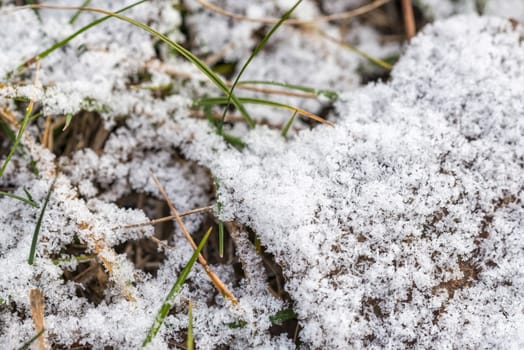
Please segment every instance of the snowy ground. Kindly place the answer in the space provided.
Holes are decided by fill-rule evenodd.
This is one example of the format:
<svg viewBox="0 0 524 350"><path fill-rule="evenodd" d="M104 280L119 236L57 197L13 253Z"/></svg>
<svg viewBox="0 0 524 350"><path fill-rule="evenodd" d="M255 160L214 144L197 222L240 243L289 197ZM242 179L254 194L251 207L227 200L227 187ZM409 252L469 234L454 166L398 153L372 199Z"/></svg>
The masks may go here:
<svg viewBox="0 0 524 350"><path fill-rule="evenodd" d="M40 210L9 197L0 196L0 346L7 349L17 348L36 334L29 298L31 289L40 288L45 296L45 340L54 348L139 348L169 290L193 251L177 228L155 248L163 258L155 273L144 272L122 247L155 234L153 227L120 228L156 218L150 208L127 208L122 199L139 196L149 203L163 199L150 176L155 173L180 212L211 205L226 225L235 245L231 259L242 267L240 275L232 264L214 262L211 267L238 299L238 306L217 293L201 265L196 264L163 327L148 348L169 349L184 343L188 322L188 299L193 302L195 344L197 349L295 349L297 339L284 333L275 335L273 318L280 311L292 307L299 323L298 339L303 349L418 348L513 349L524 348L524 243L524 27L504 18L475 16L478 1L419 1L420 9L440 21L427 25L402 52L389 81L360 86L363 58L311 32L289 26L281 28L248 69L244 79L266 79L336 90L340 97L326 116L337 126L311 125L301 119L287 138L281 137L279 128L290 114L259 107L248 109L262 125L248 131L243 123L227 125L229 132L241 137L247 146L241 150L228 145L193 108L193 99L220 94L193 66L154 41L148 34L114 19L97 26L42 60L36 87L34 67L22 74L10 74L18 65L97 17L84 13L70 26L71 12L40 10L11 11L10 1L0 1L0 116L5 126L12 116L21 121L26 105L19 98L33 98L44 116L31 122L13 159L0 179L0 190L24 197L26 189L41 206L56 178L43 221L34 266L26 263ZM203 8L198 1L185 1L186 17L181 19L179 8L165 1L150 1L124 13L152 26L176 41L191 41L197 54L207 58L218 52L226 62L246 59L257 40L260 23L229 19ZM58 157L43 136L47 117L56 122L80 111L70 128L82 128L80 118L98 115L107 132L88 145L66 143ZM334 24L321 24L322 31L361 41L360 47L378 58L400 51L400 44L379 42L380 34L365 22L342 31ZM247 2L217 1L213 3L229 11L255 18L277 18L293 4L292 0ZM361 6L366 1L303 1L293 18L308 19ZM264 260L251 242L253 232L283 270L286 299L268 289ZM486 1L483 13L524 19L521 2ZM184 217L188 230L200 237L212 220L207 214ZM329 102L286 97L282 101L316 112ZM89 297L93 283L80 277L67 278L76 271L99 276L98 299ZM118 10L130 2L94 0L90 6ZM6 131L0 132L0 160L4 161L11 146ZM78 246L90 257L88 265L73 256ZM63 122L56 124L55 143L59 143ZM167 94L152 90L171 83ZM221 184L216 197L213 178ZM443 20L454 13L468 14ZM216 206L217 197L222 207L219 215Z"/></svg>

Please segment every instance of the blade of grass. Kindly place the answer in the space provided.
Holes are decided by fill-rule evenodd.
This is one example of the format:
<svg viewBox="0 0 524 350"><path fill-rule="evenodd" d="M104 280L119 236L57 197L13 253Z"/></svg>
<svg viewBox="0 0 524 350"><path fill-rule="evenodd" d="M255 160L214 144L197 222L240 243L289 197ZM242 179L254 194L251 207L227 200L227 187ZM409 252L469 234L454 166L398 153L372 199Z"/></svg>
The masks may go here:
<svg viewBox="0 0 524 350"><path fill-rule="evenodd" d="M302 85L285 83L273 81L253 80L249 80L247 81L242 81L238 82L237 86L244 85L268 85L282 87L292 90L296 90L304 92L313 94L318 97L319 96L323 96L327 98L332 101L338 100L338 93L332 90L322 89L318 89L311 87Z"/></svg>
<svg viewBox="0 0 524 350"><path fill-rule="evenodd" d="M223 259L224 241L224 224L223 222L220 218L222 211L222 204L218 198L219 186L220 186L218 178L215 177L215 185L216 189L217 205L218 218L219 246L219 257Z"/></svg>
<svg viewBox="0 0 524 350"><path fill-rule="evenodd" d="M80 15L81 13L81 11L79 10L72 16L69 22L69 24L73 25L76 21ZM85 7L90 5L91 0L86 0L82 3L81 7Z"/></svg>
<svg viewBox="0 0 524 350"><path fill-rule="evenodd" d="M28 5L19 8L40 8L62 10L78 10L99 13L114 17L131 24L148 32L156 38L165 43L196 66L201 71L221 90L227 95L229 94L229 88L219 76L213 72L213 70L192 53L181 45L173 41L161 33L141 22L117 13L110 12L102 9L87 7L55 6L49 5ZM231 96L231 102L239 111L243 116L250 127L252 128L256 125L253 120L238 98L233 93Z"/></svg>
<svg viewBox="0 0 524 350"><path fill-rule="evenodd" d="M24 198L22 197L11 193L0 191L0 196L4 196L12 198L18 200L27 204L35 208L39 208L39 204L37 203L29 196L26 198ZM26 192L26 196L28 193L29 192Z"/></svg>
<svg viewBox="0 0 524 350"><path fill-rule="evenodd" d="M32 344L41 336L42 336L45 330L43 329L39 332L29 340L20 347L19 346L18 350L25 350L29 349Z"/></svg>
<svg viewBox="0 0 524 350"><path fill-rule="evenodd" d="M27 60L15 70L18 72L21 72L32 64L39 60L44 58L57 49L61 48L73 39L84 32L97 25L103 22L112 17L113 16L108 15L106 16L94 21L83 27L64 39L56 43L52 46ZM117 11L116 13L120 13L132 8L149 0L141 0ZM78 13L82 11L79 8L77 12ZM33 5L36 6L41 6L39 5Z"/></svg>
<svg viewBox="0 0 524 350"><path fill-rule="evenodd" d="M289 120L286 124L281 133L281 136L284 138L286 138L286 136L295 119L297 112L298 111L294 111L290 119Z"/></svg>
<svg viewBox="0 0 524 350"><path fill-rule="evenodd" d="M179 276L166 297L147 335L142 344L142 348L151 342L158 332L173 304L175 299L182 287L193 266L210 235L212 230L210 228L205 234L198 246L194 251L190 259L181 272Z"/></svg>
<svg viewBox="0 0 524 350"><path fill-rule="evenodd" d="M255 48L250 56L243 65L235 79L227 95L227 103L222 115L221 121L218 128L220 133L222 130L226 114L228 110L231 103L231 99L234 90L240 78L251 62L254 58L260 51L265 45L270 38L278 29L290 16L294 10L298 7L302 0L298 0L293 7L292 7L287 11L284 14L280 19L263 38L258 44Z"/></svg>
<svg viewBox="0 0 524 350"><path fill-rule="evenodd" d="M194 345L193 324L193 310L192 303L193 302L189 301L188 322L187 338L186 349L189 350L194 350Z"/></svg>
<svg viewBox="0 0 524 350"><path fill-rule="evenodd" d="M48 193L46 197L35 228L34 232L28 260L29 265L33 265L36 251L36 248L41 227L44 215L57 178L56 176L49 189Z"/></svg>
<svg viewBox="0 0 524 350"><path fill-rule="evenodd" d="M0 178L4 173L6 168L9 162L13 156L17 148L20 143L22 136L28 124L31 119L34 103L31 101L28 106L26 110L26 113L23 120L18 132L15 140L8 155L0 169Z"/></svg>
<svg viewBox="0 0 524 350"><path fill-rule="evenodd" d="M259 104L293 111L297 111L299 114L314 120L334 127L334 124L312 113L296 107L289 105L273 101L263 99L251 98L239 98L239 101L243 104ZM216 97L214 98L204 98L199 100L195 102L195 105L202 107L204 106L215 105L227 104L227 97Z"/></svg>

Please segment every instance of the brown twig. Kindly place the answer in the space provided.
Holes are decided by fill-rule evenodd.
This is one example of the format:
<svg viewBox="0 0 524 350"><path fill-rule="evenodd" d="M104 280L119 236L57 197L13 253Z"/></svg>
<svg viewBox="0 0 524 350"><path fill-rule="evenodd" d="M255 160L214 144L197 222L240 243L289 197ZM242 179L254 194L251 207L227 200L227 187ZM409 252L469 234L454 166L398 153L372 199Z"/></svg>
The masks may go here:
<svg viewBox="0 0 524 350"><path fill-rule="evenodd" d="M211 269L208 264L205 258L199 253L198 259L201 264L217 290L226 298L231 301L234 305L238 304L238 300L236 298L223 282L219 278ZM198 248L194 241L187 229L178 212L171 201L162 185L156 176L153 173L153 178L157 187L163 196L171 211L176 221L180 227L185 237L193 248L195 250Z"/></svg>
<svg viewBox="0 0 524 350"><path fill-rule="evenodd" d="M335 14L317 17L309 20L289 19L283 23L287 25L305 25L347 19L362 15L375 9L387 3L392 0L376 0L374 2L349 11ZM243 20L252 22L268 24L273 24L277 23L281 20L277 18L253 18L246 16L226 11L217 6L212 4L205 0L196 0L201 6L209 10L224 16L239 20Z"/></svg>
<svg viewBox="0 0 524 350"><path fill-rule="evenodd" d="M416 30L414 17L412 4L411 0L402 0L402 8L404 20L406 35L409 41L414 35L415 37Z"/></svg>
<svg viewBox="0 0 524 350"><path fill-rule="evenodd" d="M125 229L136 228L145 226L154 225L176 219L177 218L174 215L168 216L156 219L146 222L115 227L113 228L114 230L119 229ZM213 209L213 206L206 206L208 207L204 207L191 210L181 213L179 213L179 216L182 217L198 213L209 211Z"/></svg>

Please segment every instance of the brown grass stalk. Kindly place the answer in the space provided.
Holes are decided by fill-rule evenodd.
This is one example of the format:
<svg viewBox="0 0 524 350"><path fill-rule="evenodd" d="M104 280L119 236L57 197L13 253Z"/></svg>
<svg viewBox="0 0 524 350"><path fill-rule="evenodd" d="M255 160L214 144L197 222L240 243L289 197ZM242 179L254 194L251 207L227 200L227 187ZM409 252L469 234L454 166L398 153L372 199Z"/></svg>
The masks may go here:
<svg viewBox="0 0 524 350"><path fill-rule="evenodd" d="M238 300L227 287L211 269L208 264L205 258L200 253L197 258L201 264L217 290L227 299L231 301L234 305L238 304ZM164 188L156 176L153 173L153 178L156 185L164 198L170 209L173 216L180 227L185 237L188 241L194 250L196 250L197 246L194 241L187 229L179 214L166 192Z"/></svg>
<svg viewBox="0 0 524 350"><path fill-rule="evenodd" d="M31 314L35 328L37 334L38 334L44 331L44 303L45 305L43 290L36 288L30 290L30 300ZM38 342L37 342L39 350L47 350L48 348L46 342L45 333L42 333L38 338Z"/></svg>
<svg viewBox="0 0 524 350"><path fill-rule="evenodd" d="M335 14L317 17L309 20L288 19L283 23L287 25L304 25L348 19L362 15L382 6L392 0L377 0L371 3L349 11ZM201 6L209 10L224 16L239 20L268 24L275 24L281 20L278 18L254 18L230 12L227 11L205 0L196 0Z"/></svg>

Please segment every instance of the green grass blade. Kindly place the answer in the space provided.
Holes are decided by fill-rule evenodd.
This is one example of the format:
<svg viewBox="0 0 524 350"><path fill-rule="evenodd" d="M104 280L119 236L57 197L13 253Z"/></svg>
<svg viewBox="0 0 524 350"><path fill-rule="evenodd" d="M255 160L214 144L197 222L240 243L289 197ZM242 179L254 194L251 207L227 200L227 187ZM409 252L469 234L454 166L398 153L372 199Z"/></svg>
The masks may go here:
<svg viewBox="0 0 524 350"><path fill-rule="evenodd" d="M43 219L48 203L56 181L57 177L56 176L51 185L45 200L36 225L34 232L28 260L29 265L33 265L36 251L36 247L38 242L39 235Z"/></svg>
<svg viewBox="0 0 524 350"><path fill-rule="evenodd" d="M222 220L220 218L222 211L222 204L218 198L219 186L220 186L218 178L215 178L215 183L217 200L218 222L218 229L219 237L218 235L219 243L219 257L223 259L224 243L224 224Z"/></svg>
<svg viewBox="0 0 524 350"><path fill-rule="evenodd" d="M25 350L29 349L32 344L43 334L45 330L43 328L42 330L25 343L20 347L19 346L18 350Z"/></svg>
<svg viewBox="0 0 524 350"><path fill-rule="evenodd" d="M2 166L0 169L0 178L4 173L6 168L9 162L13 156L17 148L20 143L22 136L31 118L32 113L33 109L33 103L30 102L29 105L26 110L26 113L23 120L14 142L9 153Z"/></svg>
<svg viewBox="0 0 524 350"><path fill-rule="evenodd" d="M264 105L277 108L285 109L298 112L298 114L305 116L309 118L328 125L334 127L334 124L312 113L306 111L300 108L289 105L282 103L277 102L263 99L251 98L239 98L239 101L243 104L257 104ZM227 104L227 97L214 97L212 98L205 98L195 101L195 105L201 107Z"/></svg>
<svg viewBox="0 0 524 350"><path fill-rule="evenodd" d="M39 208L39 204L34 201L29 195L28 198L24 198L22 197L11 193L0 191L0 196L4 196L12 198L18 200L27 204L33 207L38 208Z"/></svg>
<svg viewBox="0 0 524 350"><path fill-rule="evenodd" d="M318 89L311 87L302 85L285 83L273 81L255 80L250 80L248 81L241 81L236 85L268 85L282 87L287 89L300 91L313 94L317 96L323 96L327 98L332 101L338 100L338 93L332 90L324 89Z"/></svg>
<svg viewBox="0 0 524 350"><path fill-rule="evenodd" d="M142 347L144 347L151 342L158 332L171 308L173 304L175 298L181 289L195 262L197 258L204 246L211 233L211 227L205 234L197 248L193 253L190 259L180 274L173 286L169 292L154 321L152 326L142 344Z"/></svg>
<svg viewBox="0 0 524 350"><path fill-rule="evenodd" d="M189 305L188 318L188 322L187 339L186 348L188 350L194 350L194 345L193 324L193 310L192 303L190 300Z"/></svg>
<svg viewBox="0 0 524 350"><path fill-rule="evenodd" d="M219 220L218 226L219 236L219 257L222 258L223 258L224 252L224 225L223 221Z"/></svg>
<svg viewBox="0 0 524 350"><path fill-rule="evenodd" d="M29 59L17 68L16 71L20 72L27 68L32 64L39 60L44 58L57 49L61 48L73 39L78 36L84 32L101 23L112 17L113 16L108 15L92 22L76 31L71 35L60 41L56 43L52 46ZM116 13L120 13L132 8L149 0L141 0L117 11ZM75 15L82 11L79 9Z"/></svg>
<svg viewBox="0 0 524 350"><path fill-rule="evenodd" d="M231 103L231 97L233 96L233 92L240 78L246 69L254 58L260 51L265 45L270 38L283 23L290 17L292 13L298 6L303 0L298 0L293 7L288 10L263 38L258 44L255 48L250 56L246 61L235 79L227 95L228 97L228 101L224 109L219 130L222 130L223 125L227 111ZM254 125L250 126L254 128Z"/></svg>
<svg viewBox="0 0 524 350"><path fill-rule="evenodd" d="M221 90L227 95L229 96L229 88L219 76L214 73L212 69L192 53L181 45L173 41L161 33L141 22L117 13L95 8L61 6L41 5L35 5L31 8L61 9L72 10L72 9L91 12L100 13L120 19L146 31L161 41L165 43L196 66L201 71ZM254 127L255 123L247 111L237 97L233 93L231 96L231 102L239 111L251 127Z"/></svg>
<svg viewBox="0 0 524 350"><path fill-rule="evenodd" d="M73 25L75 23L79 16L80 16L81 12L79 9L71 18L69 22L69 24ZM86 0L82 3L81 7L86 7L90 5L91 0Z"/></svg>
<svg viewBox="0 0 524 350"><path fill-rule="evenodd" d="M286 124L281 133L281 135L284 139L285 138L287 134L295 119L297 112L298 111L294 111L291 118L289 120Z"/></svg>

